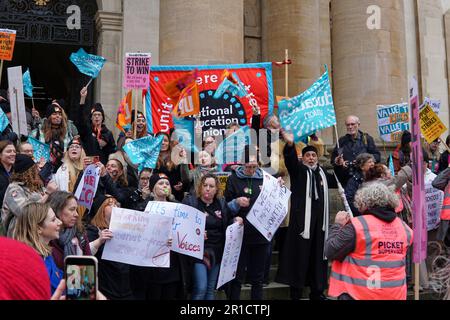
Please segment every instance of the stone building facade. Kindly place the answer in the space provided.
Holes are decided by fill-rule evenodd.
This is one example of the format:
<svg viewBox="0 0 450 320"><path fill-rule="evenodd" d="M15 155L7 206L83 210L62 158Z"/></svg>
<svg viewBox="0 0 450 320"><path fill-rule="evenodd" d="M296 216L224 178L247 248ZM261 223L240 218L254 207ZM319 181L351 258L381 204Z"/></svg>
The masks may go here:
<svg viewBox="0 0 450 320"><path fill-rule="evenodd" d="M345 132L344 121L348 114L358 114L362 120L362 129L378 138L375 116L376 105L408 101L408 80L415 74L418 79L421 99L426 96L441 100L442 106L440 116L445 124L449 124L448 104L449 100L449 88L448 73L450 66L447 62L450 48L450 0L303 0L299 1L283 0L190 0L112 0L104 1L98 0L97 27L99 35L98 52L109 60L96 83L96 98L108 106L113 106L122 93L120 77L114 76L121 73L121 61L125 52L136 50L152 52L153 64L204 64L279 61L284 59L285 48L289 50L289 56L293 63L289 68L289 95L294 96L309 87L323 73L325 63L331 71L333 91L340 135ZM275 95L284 95L285 86L284 68L273 68ZM334 140L333 130L324 130L323 137L330 145Z"/></svg>

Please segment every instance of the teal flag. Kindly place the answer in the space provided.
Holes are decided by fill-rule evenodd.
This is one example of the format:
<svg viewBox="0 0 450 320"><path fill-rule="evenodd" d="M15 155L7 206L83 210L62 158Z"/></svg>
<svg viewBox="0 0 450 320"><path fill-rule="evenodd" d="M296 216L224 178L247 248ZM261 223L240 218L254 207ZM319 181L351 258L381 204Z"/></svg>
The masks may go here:
<svg viewBox="0 0 450 320"><path fill-rule="evenodd" d="M9 120L6 115L0 107L0 133L1 133L6 129L9 124Z"/></svg>
<svg viewBox="0 0 450 320"><path fill-rule="evenodd" d="M215 157L218 164L223 164L241 162L242 156L245 146L251 144L250 130L248 126L244 126L222 141L218 146L215 152Z"/></svg>
<svg viewBox="0 0 450 320"><path fill-rule="evenodd" d="M236 73L231 74L237 83L237 84L234 83L227 78L225 77L223 81L219 86L215 92L213 98L215 99L219 99L226 92L228 92L233 96L245 97L247 94L247 92L243 84L240 80Z"/></svg>
<svg viewBox="0 0 450 320"><path fill-rule="evenodd" d="M328 71L326 71L310 88L301 94L290 99L286 99L279 102L279 113L280 123L283 128L294 133L295 142L299 142L303 136L308 136L317 131L327 128L336 124L336 118L329 80Z"/></svg>
<svg viewBox="0 0 450 320"><path fill-rule="evenodd" d="M395 174L394 166L393 161L392 154L391 152L389 159L389 169L391 172L391 174L394 178Z"/></svg>
<svg viewBox="0 0 450 320"><path fill-rule="evenodd" d="M43 158L47 161L51 160L50 159L50 146L47 144L41 142L31 137L28 137L28 142L32 145L33 149L33 153L34 161L38 162Z"/></svg>
<svg viewBox="0 0 450 320"><path fill-rule="evenodd" d="M80 72L89 76L93 78L96 78L100 72L103 66L106 61L106 59L102 57L86 53L81 47L77 52L70 55L70 61L77 67Z"/></svg>
<svg viewBox="0 0 450 320"><path fill-rule="evenodd" d="M173 123L175 128L174 133L177 140L184 148L188 152L199 152L198 148L195 146L194 135L195 129L194 131L195 120L188 118L179 118L173 117Z"/></svg>
<svg viewBox="0 0 450 320"><path fill-rule="evenodd" d="M139 164L138 170L141 171L145 168L155 168L159 155L163 139L163 135L156 137L149 136L142 138L129 142L123 146L123 149L127 154L133 164Z"/></svg>
<svg viewBox="0 0 450 320"><path fill-rule="evenodd" d="M32 97L33 97L33 87L29 70L28 68L27 70L23 75L23 86L24 92L27 96Z"/></svg>

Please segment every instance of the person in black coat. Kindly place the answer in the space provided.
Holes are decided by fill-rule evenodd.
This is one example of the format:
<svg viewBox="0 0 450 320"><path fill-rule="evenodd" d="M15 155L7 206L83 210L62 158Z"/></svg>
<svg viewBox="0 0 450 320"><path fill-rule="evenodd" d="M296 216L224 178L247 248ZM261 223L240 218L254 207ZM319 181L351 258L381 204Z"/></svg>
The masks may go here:
<svg viewBox="0 0 450 320"><path fill-rule="evenodd" d="M6 128L1 132L0 133L0 141L7 140L12 141L15 145L17 142L18 138L17 134L13 131L13 129L11 125L11 113L10 104L8 100L4 97L0 95L0 107L5 114L8 118L10 122Z"/></svg>
<svg viewBox="0 0 450 320"><path fill-rule="evenodd" d="M10 176L13 170L13 166L15 162L16 154L16 150L12 141L7 140L3 140L5 141L0 141L0 203L3 203L4 196L10 182Z"/></svg>
<svg viewBox="0 0 450 320"><path fill-rule="evenodd" d="M149 201L150 201L154 198L151 195L151 193L149 185L149 181L152 174L152 169L148 168L144 168L140 173L139 178L139 184L138 188L133 191L128 201L128 208L133 210L140 211L144 211Z"/></svg>
<svg viewBox="0 0 450 320"><path fill-rule="evenodd" d="M290 176L292 196L291 201L290 220L277 275L275 281L290 285L291 299L296 300L301 299L303 287L307 286L311 287L310 300L320 300L325 298L323 293L327 285L327 261L324 257L324 245L328 229L329 214L328 209L328 188L337 188L337 182L333 175L327 173L318 165L317 149L312 146L305 146L302 151L302 163L299 163L292 133L282 131L283 137L286 142L283 152L286 166Z"/></svg>
<svg viewBox="0 0 450 320"><path fill-rule="evenodd" d="M245 146L243 165L237 168L228 179L224 195L230 209L234 216L240 216L244 221L244 232L242 246L235 279L230 283L228 297L232 300L239 300L240 296L241 286L244 280L245 271L247 268L247 279L251 284L251 300L263 300L263 288L264 274L270 243L252 224L248 222L246 217L259 195L263 184L263 173L261 168L259 168L258 155L254 147Z"/></svg>
<svg viewBox="0 0 450 320"><path fill-rule="evenodd" d="M107 163L109 155L116 151L116 146L112 132L104 125L105 116L103 108L100 103L95 103L90 110L86 110L85 101L87 94L87 89L85 86L80 93L81 96L80 101L80 112L76 112L75 124L83 141L83 145L85 146L86 156L99 156L100 160L103 164Z"/></svg>
<svg viewBox="0 0 450 320"><path fill-rule="evenodd" d="M86 231L90 243L94 242L100 238L100 244L96 252L91 252L98 258L98 283L99 289L109 300L129 300L133 298L129 280L129 270L130 266L127 264L102 259L105 241L113 236L112 232L109 229L110 220L113 207L119 207L117 200L110 196L102 196L97 198L95 203L93 204L92 211L95 212L95 216L87 226Z"/></svg>
<svg viewBox="0 0 450 320"><path fill-rule="evenodd" d="M359 130L360 122L359 118L355 116L348 116L346 122L347 134L339 139L339 142L333 150L331 158L331 163L334 167L336 175L344 188L349 180L353 175L355 169L354 162L357 156L362 153L368 153L373 155L376 162L380 162L381 158L380 153L375 144L374 140L370 135Z"/></svg>
<svg viewBox="0 0 450 320"><path fill-rule="evenodd" d="M232 219L230 215L228 207L225 201L222 197L218 197L220 184L218 178L214 174L208 173L200 178L195 195L188 195L183 201L183 203L204 212L206 216L205 232L204 253L203 260L195 259L192 283L192 300L215 300L214 294L219 274L220 265L224 249L226 230ZM242 218L236 216L235 220L243 223Z"/></svg>

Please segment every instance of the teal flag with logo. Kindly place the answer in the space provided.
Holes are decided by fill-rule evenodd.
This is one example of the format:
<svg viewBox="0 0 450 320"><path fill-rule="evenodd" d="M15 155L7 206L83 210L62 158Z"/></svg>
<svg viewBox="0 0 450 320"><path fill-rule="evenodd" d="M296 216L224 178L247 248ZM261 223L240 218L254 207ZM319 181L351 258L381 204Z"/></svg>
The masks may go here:
<svg viewBox="0 0 450 320"><path fill-rule="evenodd" d="M4 131L7 127L9 124L9 120L6 115L0 107L0 133Z"/></svg>
<svg viewBox="0 0 450 320"><path fill-rule="evenodd" d="M285 130L292 131L296 142L300 141L302 137L311 135L315 132L332 126L336 124L336 118L331 90L328 73L327 70L311 87L301 94L290 99L286 99L279 102L279 112L280 124Z"/></svg>
<svg viewBox="0 0 450 320"><path fill-rule="evenodd" d="M238 130L228 137L223 140L218 146L215 152L215 157L218 164L223 164L240 162L242 159L242 153L244 152L245 146L250 144L251 142L250 130L248 126L244 126Z"/></svg>
<svg viewBox="0 0 450 320"><path fill-rule="evenodd" d="M123 149L127 154L133 164L137 164L140 166L138 168L139 172L146 168L155 168L159 155L163 139L163 135L156 137L149 136L132 141L124 145Z"/></svg>
<svg viewBox="0 0 450 320"><path fill-rule="evenodd" d="M32 97L33 97L33 87L29 70L28 68L27 70L23 75L23 86L24 92L27 96Z"/></svg>
<svg viewBox="0 0 450 320"><path fill-rule="evenodd" d="M188 118L179 118L173 117L173 122L175 130L174 131L175 138L184 148L188 152L199 152L198 148L195 146L194 135L194 130L195 120Z"/></svg>
<svg viewBox="0 0 450 320"><path fill-rule="evenodd" d="M39 162L44 157L45 161L49 161L50 159L50 146L47 144L43 143L40 141L31 137L28 137L28 142L32 145L33 149L33 153L34 161Z"/></svg>
<svg viewBox="0 0 450 320"><path fill-rule="evenodd" d="M70 61L77 67L80 72L89 76L93 78L97 77L106 61L106 59L102 57L86 53L81 47L77 52L70 55Z"/></svg>

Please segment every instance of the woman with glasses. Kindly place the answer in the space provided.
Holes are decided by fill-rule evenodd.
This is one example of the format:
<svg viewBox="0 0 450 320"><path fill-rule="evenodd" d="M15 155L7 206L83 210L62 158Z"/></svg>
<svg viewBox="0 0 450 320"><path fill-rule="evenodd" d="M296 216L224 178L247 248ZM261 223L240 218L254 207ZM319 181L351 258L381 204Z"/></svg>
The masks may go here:
<svg viewBox="0 0 450 320"><path fill-rule="evenodd" d="M152 174L152 169L148 168L144 168L141 172L139 176L139 183L138 187L132 194L129 201L129 208L133 210L140 211L144 211L147 204L151 199L151 191L149 187L149 181Z"/></svg>
<svg viewBox="0 0 450 320"><path fill-rule="evenodd" d="M65 154L63 160L63 164L57 171L52 180L57 184L59 190L69 192L75 192L75 185L79 175L83 172L84 168L89 164L87 161L86 155L82 145L81 140L77 137L72 140L69 144L68 149Z"/></svg>
<svg viewBox="0 0 450 320"><path fill-rule="evenodd" d="M132 299L132 296L129 279L129 265L117 262L102 259L102 256L105 242L113 237L113 233L109 229L113 208L120 207L120 203L113 197L108 195L102 195L95 201L91 210L96 213L94 217L86 228L89 241L94 244L97 241L99 245L95 254L98 260L98 279L99 289L109 300L127 300Z"/></svg>

